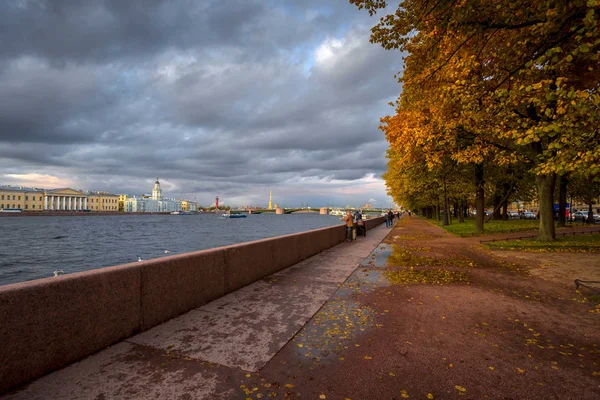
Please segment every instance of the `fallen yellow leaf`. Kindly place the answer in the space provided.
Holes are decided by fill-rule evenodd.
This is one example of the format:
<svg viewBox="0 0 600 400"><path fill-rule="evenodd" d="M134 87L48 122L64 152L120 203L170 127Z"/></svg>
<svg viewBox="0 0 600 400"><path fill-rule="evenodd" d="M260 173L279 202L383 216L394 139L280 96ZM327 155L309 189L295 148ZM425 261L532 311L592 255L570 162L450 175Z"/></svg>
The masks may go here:
<svg viewBox="0 0 600 400"><path fill-rule="evenodd" d="M322 394L318 397L321 399L326 399L326 395Z"/></svg>
<svg viewBox="0 0 600 400"><path fill-rule="evenodd" d="M368 360L372 359L372 357L367 355L365 355L364 359Z"/></svg>
<svg viewBox="0 0 600 400"><path fill-rule="evenodd" d="M522 374L523 372L524 374L525 370L520 368L516 368L517 371Z"/></svg>
<svg viewBox="0 0 600 400"><path fill-rule="evenodd" d="M426 397L428 398L426 399L434 399L434 398L433 394L429 393L428 393Z"/></svg>

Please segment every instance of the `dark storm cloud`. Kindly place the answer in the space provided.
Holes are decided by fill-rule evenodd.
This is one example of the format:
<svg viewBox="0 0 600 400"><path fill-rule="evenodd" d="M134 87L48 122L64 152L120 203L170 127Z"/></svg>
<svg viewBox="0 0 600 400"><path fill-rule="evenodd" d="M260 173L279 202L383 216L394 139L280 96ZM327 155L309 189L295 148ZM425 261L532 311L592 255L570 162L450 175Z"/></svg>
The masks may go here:
<svg viewBox="0 0 600 400"><path fill-rule="evenodd" d="M5 174L42 173L76 181L78 187L130 193L148 192L157 174L163 177L166 189L183 194L207 192L204 201L217 192L232 196L254 196L272 186L294 190L295 184L319 192L319 181L334 189L344 186L337 181L359 181L368 176L380 176L385 169L386 142L377 127L380 118L392 110L387 105L400 91L393 78L399 67L400 56L368 43L368 26L374 22L345 2L183 1L172 2L156 1L11 0L0 3L0 91L7 100L0 103L0 167Z"/></svg>

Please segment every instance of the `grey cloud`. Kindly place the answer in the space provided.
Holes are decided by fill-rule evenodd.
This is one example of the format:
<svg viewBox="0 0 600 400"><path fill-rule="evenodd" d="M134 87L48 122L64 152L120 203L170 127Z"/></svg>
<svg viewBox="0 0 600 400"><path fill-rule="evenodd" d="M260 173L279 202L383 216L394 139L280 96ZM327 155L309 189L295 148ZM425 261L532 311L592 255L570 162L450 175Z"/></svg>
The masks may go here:
<svg viewBox="0 0 600 400"><path fill-rule="evenodd" d="M128 193L149 192L153 178L160 175L175 193L201 193L207 201L216 192L232 196L255 196L267 187L279 186L289 192L280 198L291 199L294 186L316 181L328 182L334 190L333 180L352 181L373 174L379 177L386 168L384 136L377 128L379 118L392 111L386 103L396 98L399 88L392 77L399 67L400 57L368 43L368 20L351 5L338 3L235 1L231 2L93 1L49 1L13 1L0 5L0 91L13 101L0 104L0 165L5 173L44 171L75 176L80 187ZM339 36L353 47L338 54L330 66L311 64L311 53L322 40ZM30 4L18 10L17 4Z"/></svg>

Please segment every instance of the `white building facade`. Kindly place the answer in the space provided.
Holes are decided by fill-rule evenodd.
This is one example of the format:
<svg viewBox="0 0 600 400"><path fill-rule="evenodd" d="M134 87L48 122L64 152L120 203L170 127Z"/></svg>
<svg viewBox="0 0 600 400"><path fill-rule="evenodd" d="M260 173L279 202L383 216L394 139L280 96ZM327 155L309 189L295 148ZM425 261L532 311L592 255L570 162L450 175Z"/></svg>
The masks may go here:
<svg viewBox="0 0 600 400"><path fill-rule="evenodd" d="M153 199L133 196L135 197L128 197L125 202L124 207L124 212L161 212L159 202Z"/></svg>
<svg viewBox="0 0 600 400"><path fill-rule="evenodd" d="M170 212L182 210L182 201L163 197L158 177L153 188L151 197L136 197L138 196L129 197L125 200L124 207L124 212Z"/></svg>

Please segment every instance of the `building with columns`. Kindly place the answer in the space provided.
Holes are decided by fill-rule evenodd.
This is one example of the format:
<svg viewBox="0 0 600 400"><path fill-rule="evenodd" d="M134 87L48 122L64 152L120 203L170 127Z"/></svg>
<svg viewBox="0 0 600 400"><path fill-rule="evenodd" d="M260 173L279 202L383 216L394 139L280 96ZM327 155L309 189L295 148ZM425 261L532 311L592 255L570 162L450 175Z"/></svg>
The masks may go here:
<svg viewBox="0 0 600 400"><path fill-rule="evenodd" d="M56 211L90 211L117 212L119 196L102 192L85 192L69 188L47 189L5 186L0 186L0 209L18 209L29 212Z"/></svg>
<svg viewBox="0 0 600 400"><path fill-rule="evenodd" d="M7 186L0 186L0 210L7 209L17 209L28 212L59 211L128 212L168 212L184 210L189 211L197 211L198 207L197 202L186 200L178 200L164 197L157 177L152 192L152 196L130 197L126 195L119 195L98 191L82 191L69 188L48 189Z"/></svg>
<svg viewBox="0 0 600 400"><path fill-rule="evenodd" d="M88 209L88 197L86 193L70 188L62 188L58 189L48 190L44 191L43 210L50 211L79 211Z"/></svg>

